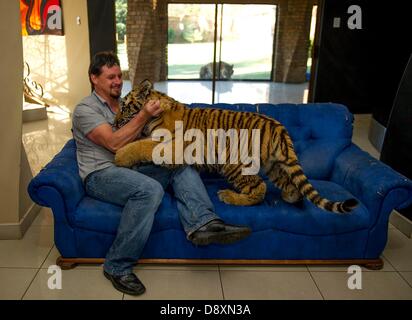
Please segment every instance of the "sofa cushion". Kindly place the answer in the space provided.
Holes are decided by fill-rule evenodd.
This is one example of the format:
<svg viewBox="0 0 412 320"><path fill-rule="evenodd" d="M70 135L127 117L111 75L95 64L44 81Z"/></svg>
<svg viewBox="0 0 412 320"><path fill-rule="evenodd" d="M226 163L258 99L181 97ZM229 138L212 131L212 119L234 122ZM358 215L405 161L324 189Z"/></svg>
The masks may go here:
<svg viewBox="0 0 412 320"><path fill-rule="evenodd" d="M289 204L285 202L281 199L280 192L273 184L267 183L268 189L264 202L257 206L243 207L239 211L239 207L225 204L218 200L217 191L228 186L224 181L217 180L208 184L207 188L217 213L228 222L233 223L249 225L253 231L260 231L268 229L278 230L295 234L312 235L328 235L345 233L368 228L370 224L368 210L361 204L350 214L345 215L328 212L318 208L305 199L301 207ZM344 200L350 198L356 198L340 186L332 182L319 180L310 180L314 187L324 196L334 201Z"/></svg>
<svg viewBox="0 0 412 320"><path fill-rule="evenodd" d="M241 207L224 204L217 197L217 191L229 187L223 179L209 180L206 187L218 214L228 223L249 225L253 231L274 230L306 235L327 235L340 234L365 229L370 225L369 216L367 210L362 204L350 214L344 215L327 212L316 207L312 204L305 200L301 208L286 203L280 199L279 191L272 185L268 185L268 191L264 202L257 206ZM107 233L115 234L120 219L121 207L96 200L86 196L81 202L77 210L71 217L71 223L79 228ZM180 230L182 228L177 211L176 199L166 192L164 198L156 216L152 232L159 232L163 230L174 229ZM321 194L333 200L342 200L354 197L350 193L335 183L327 181L312 181L313 185L318 189Z"/></svg>
<svg viewBox="0 0 412 320"><path fill-rule="evenodd" d="M78 206L77 210L69 215L69 223L73 226L83 229L111 234L115 234L121 217L122 207L117 205L108 203L86 196L85 196ZM153 227L153 231L159 231L170 228L175 229L181 228L180 221L178 220L176 202L169 193L165 193L163 200L156 214L156 218Z"/></svg>

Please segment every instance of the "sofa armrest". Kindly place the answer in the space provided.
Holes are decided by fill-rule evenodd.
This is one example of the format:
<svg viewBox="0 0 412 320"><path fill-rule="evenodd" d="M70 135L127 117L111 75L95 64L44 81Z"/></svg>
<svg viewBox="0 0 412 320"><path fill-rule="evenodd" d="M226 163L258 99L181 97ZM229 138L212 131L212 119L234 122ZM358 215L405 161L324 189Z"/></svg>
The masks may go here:
<svg viewBox="0 0 412 320"><path fill-rule="evenodd" d="M354 144L352 144L347 148L336 158L331 178L332 181L339 184L349 191L363 203L371 213L375 213L374 223L383 209L389 215L393 209L401 209L408 206L412 203L412 181L397 172L385 164L369 155Z"/></svg>
<svg viewBox="0 0 412 320"><path fill-rule="evenodd" d="M30 181L28 188L28 192L33 201L40 205L52 208L54 219L54 241L58 250L63 257L78 257L78 252L76 246L76 239L74 230L70 224L69 214L74 211L85 194L83 184L78 172L78 168L76 156L76 146L73 139L68 141L61 151Z"/></svg>
<svg viewBox="0 0 412 320"><path fill-rule="evenodd" d="M83 183L79 175L76 157L76 148L73 140L70 140L56 156L51 160L47 166L40 171L38 175L33 178L29 184L28 188L28 192L33 201L42 206L51 207L60 207L66 211L66 213L74 211L78 204L85 194ZM48 197L44 191L54 189L62 197ZM64 203L60 204L54 203L54 199L59 199Z"/></svg>

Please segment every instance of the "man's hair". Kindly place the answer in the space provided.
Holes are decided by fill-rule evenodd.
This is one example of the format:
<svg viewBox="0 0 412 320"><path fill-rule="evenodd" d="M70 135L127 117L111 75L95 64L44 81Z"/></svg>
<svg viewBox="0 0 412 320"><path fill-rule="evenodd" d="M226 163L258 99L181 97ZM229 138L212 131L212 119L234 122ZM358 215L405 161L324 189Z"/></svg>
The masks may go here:
<svg viewBox="0 0 412 320"><path fill-rule="evenodd" d="M91 75L94 75L99 76L102 72L102 67L106 65L109 69L110 68L114 66L120 66L119 57L118 59L117 55L110 51L102 51L104 52L99 52L95 54L91 61L88 72L90 82L91 82L92 86L93 84L91 80Z"/></svg>

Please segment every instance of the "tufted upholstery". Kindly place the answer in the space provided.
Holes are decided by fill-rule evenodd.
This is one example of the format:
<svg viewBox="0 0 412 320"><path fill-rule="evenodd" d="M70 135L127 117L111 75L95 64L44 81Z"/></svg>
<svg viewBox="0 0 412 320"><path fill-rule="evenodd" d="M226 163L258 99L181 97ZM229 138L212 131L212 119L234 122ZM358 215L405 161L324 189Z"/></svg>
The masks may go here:
<svg viewBox="0 0 412 320"><path fill-rule="evenodd" d="M274 118L282 123L288 131L294 142L295 149L305 172L309 178L320 179L326 179L330 176L334 161L337 155L351 143L353 117L344 106L333 104L306 104L305 106L293 104L280 104L275 106L271 104L229 104L219 103L214 106L207 104L192 104L191 107L196 107L207 108L214 107L239 111L256 112ZM313 157L314 153L318 156Z"/></svg>
<svg viewBox="0 0 412 320"><path fill-rule="evenodd" d="M351 143L353 117L345 106L334 104L277 105L263 104L218 104L214 107L253 112L258 112L275 118L283 123L292 137L304 171L321 194L333 200L342 200L352 197L357 198L361 204L349 215L337 215L320 210L307 201L299 208L282 201L278 190L270 184L264 202L256 206L240 207L226 205L218 200L216 193L219 189L228 187L224 180L216 176L210 176L204 180L208 192L215 206L216 211L226 222L250 225L253 231L252 235L244 240L229 246L214 245L203 248L197 248L187 241L179 220L175 201L171 194L166 193L156 216L152 232L143 254L147 258L189 258L242 259L357 259L378 258L386 244L388 217L393 209L403 207L412 203L412 182L361 150ZM75 143L71 139L54 158L31 182L28 188L29 194L36 203L52 208L55 219L55 244L63 257L104 257L114 239L121 213L121 207L91 198L86 195L78 172ZM212 106L205 104L192 104L191 107L207 108Z"/></svg>
<svg viewBox="0 0 412 320"><path fill-rule="evenodd" d="M85 192L82 181L78 173L78 169L76 157L76 146L74 140L69 140L60 153L57 154L50 163L46 165L36 177L37 178L32 180L28 187L28 190L34 201L40 205L44 206L48 206L47 199L39 198L38 189L46 186L52 187L60 191L64 202L65 209L69 212L75 211L79 203L85 195ZM57 180L56 177L60 177Z"/></svg>

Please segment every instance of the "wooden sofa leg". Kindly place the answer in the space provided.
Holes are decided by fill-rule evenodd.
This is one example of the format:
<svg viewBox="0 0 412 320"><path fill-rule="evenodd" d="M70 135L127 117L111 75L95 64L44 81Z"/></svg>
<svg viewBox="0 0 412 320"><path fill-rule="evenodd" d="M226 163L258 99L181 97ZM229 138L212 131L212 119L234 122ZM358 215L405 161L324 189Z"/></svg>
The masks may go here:
<svg viewBox="0 0 412 320"><path fill-rule="evenodd" d="M69 259L65 259L60 256L61 257L58 257L56 261L56 265L60 267L63 270L67 270L74 269L77 265L77 263Z"/></svg>
<svg viewBox="0 0 412 320"><path fill-rule="evenodd" d="M378 260L370 263L367 263L363 266L366 268L370 270L381 270L383 268L384 264L383 260L381 259Z"/></svg>

